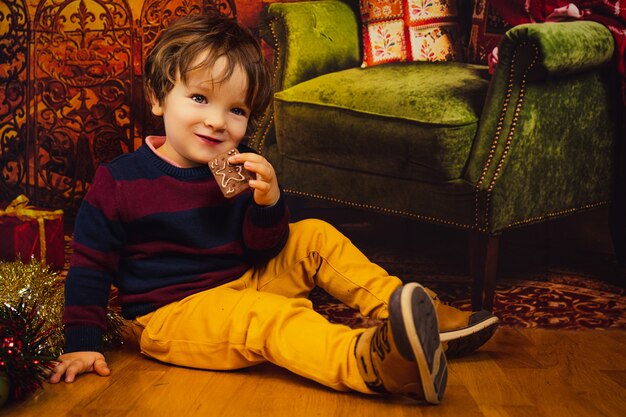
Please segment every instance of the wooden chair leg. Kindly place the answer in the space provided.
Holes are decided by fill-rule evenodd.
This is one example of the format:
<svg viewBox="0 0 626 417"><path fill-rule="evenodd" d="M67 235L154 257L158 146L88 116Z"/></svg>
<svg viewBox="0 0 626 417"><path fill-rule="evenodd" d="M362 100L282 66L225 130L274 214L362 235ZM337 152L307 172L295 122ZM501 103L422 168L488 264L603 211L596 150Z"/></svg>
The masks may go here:
<svg viewBox="0 0 626 417"><path fill-rule="evenodd" d="M471 292L472 309L475 311L484 310L492 311L494 298L498 259L499 241L499 235L491 235L487 233L477 232L470 232L470 237L469 241Z"/></svg>

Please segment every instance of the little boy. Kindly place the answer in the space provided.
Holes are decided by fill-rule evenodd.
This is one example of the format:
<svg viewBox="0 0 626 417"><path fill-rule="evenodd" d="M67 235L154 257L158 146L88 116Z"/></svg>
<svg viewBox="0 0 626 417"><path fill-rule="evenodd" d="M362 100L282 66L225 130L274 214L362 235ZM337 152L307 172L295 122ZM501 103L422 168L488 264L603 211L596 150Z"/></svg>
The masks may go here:
<svg viewBox="0 0 626 417"><path fill-rule="evenodd" d="M166 137L149 136L136 152L123 155L99 168L77 216L72 261L66 282L65 323L66 349L49 380L72 382L80 373L110 374L101 346L110 285L117 286L123 315L130 320L143 354L163 362L202 369L223 370L242 368L268 361L337 390L353 390L365 393L396 393L439 404L445 390L448 369L441 339L447 341L449 351L474 351L491 336L498 322L489 312L468 313L441 304L416 282L405 285L368 260L348 239L330 225L316 219L289 224L289 213L272 165L265 158L240 144L271 101L271 76L256 38L230 20L216 17L192 16L179 19L160 35L144 66L145 89L153 114L163 117ZM313 310L307 295L317 285L366 316L382 320L382 326L365 330L332 324ZM207 163L234 148L239 149L227 161L251 171L250 190L230 199L224 197Z"/></svg>

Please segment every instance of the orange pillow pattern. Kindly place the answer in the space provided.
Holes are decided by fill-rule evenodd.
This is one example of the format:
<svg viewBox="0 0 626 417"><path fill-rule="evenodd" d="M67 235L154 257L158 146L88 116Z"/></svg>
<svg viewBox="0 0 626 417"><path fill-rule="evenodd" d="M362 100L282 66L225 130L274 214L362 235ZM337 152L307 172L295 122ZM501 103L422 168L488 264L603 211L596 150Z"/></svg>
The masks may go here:
<svg viewBox="0 0 626 417"><path fill-rule="evenodd" d="M462 51L462 39L456 0L360 0L360 10L362 18L362 23L364 54L363 67L392 62L421 61L439 61L460 60Z"/></svg>

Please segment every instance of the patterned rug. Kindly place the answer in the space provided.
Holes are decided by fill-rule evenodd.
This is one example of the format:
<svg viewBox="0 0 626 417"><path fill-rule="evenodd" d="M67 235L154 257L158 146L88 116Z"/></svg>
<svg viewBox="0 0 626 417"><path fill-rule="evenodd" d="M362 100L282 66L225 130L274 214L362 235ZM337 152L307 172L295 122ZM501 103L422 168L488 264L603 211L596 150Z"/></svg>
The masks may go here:
<svg viewBox="0 0 626 417"><path fill-rule="evenodd" d="M626 330L626 297L624 289L598 281L595 277L584 276L575 272L563 270L562 272L553 271L542 274L538 273L530 277L502 279L497 284L494 305L494 314L499 317L503 326L530 328L564 329L573 330L621 329ZM355 312L320 289L316 289L311 295L315 308L332 322L345 324L352 327L369 327L378 323L374 320L368 319ZM471 309L468 295L470 290L468 283L431 281L432 276L421 276L417 273L412 275L412 279L428 287L438 293L439 298L460 309L467 310Z"/></svg>

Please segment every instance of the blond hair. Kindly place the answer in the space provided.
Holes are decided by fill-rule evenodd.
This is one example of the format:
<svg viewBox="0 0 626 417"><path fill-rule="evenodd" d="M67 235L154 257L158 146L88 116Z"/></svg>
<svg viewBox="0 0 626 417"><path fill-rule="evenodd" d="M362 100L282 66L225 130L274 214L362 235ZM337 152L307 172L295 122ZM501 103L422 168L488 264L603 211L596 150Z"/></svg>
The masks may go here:
<svg viewBox="0 0 626 417"><path fill-rule="evenodd" d="M242 68L247 77L248 85L246 104L251 110L247 133L250 134L255 128L271 100L272 92L272 78L258 41L248 30L240 26L233 20L217 15L195 15L179 18L159 35L152 50L148 54L145 61L143 78L144 90L148 101L156 100L162 105L166 96L172 89L178 77L185 84L189 72L201 68L212 68L218 59L225 57L227 65L221 81L228 80L237 66ZM199 56L206 55L205 59L199 63L195 63Z"/></svg>

